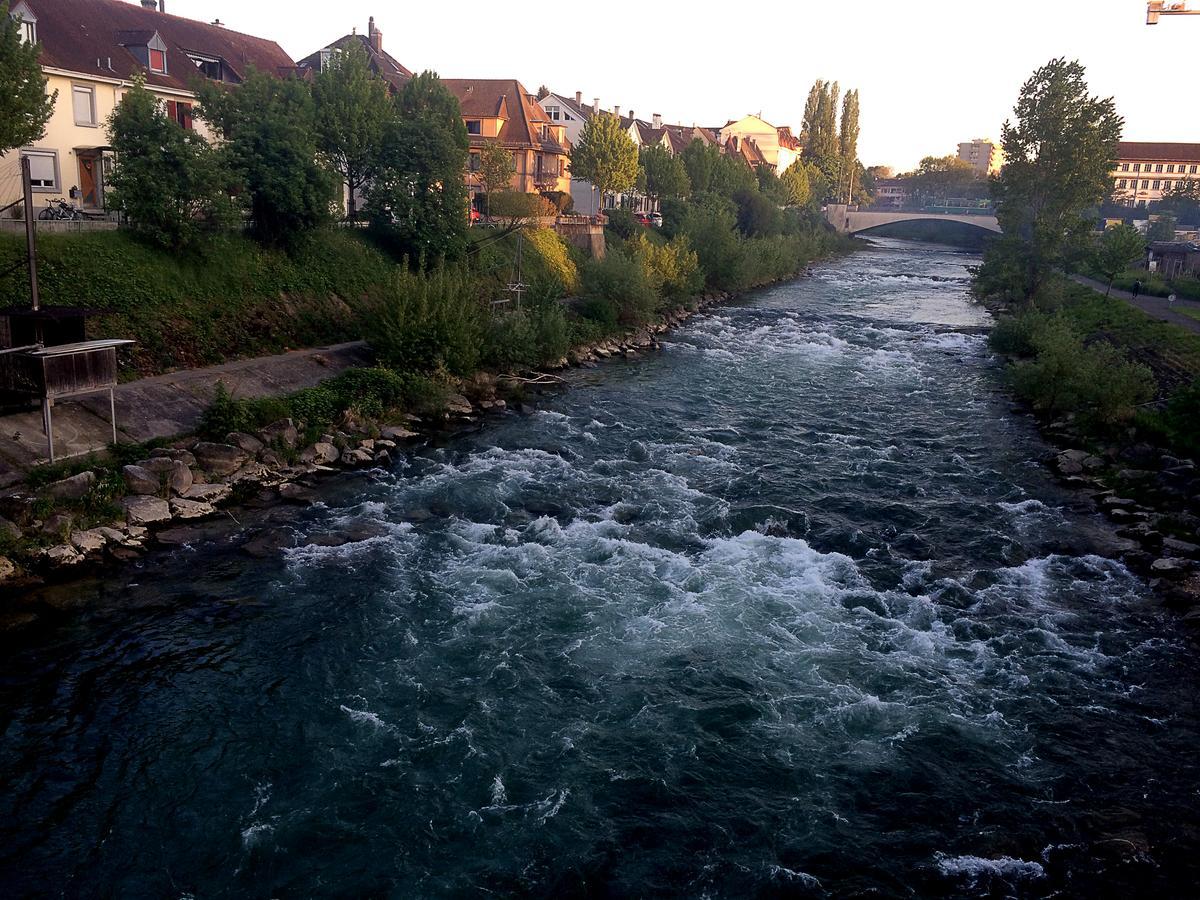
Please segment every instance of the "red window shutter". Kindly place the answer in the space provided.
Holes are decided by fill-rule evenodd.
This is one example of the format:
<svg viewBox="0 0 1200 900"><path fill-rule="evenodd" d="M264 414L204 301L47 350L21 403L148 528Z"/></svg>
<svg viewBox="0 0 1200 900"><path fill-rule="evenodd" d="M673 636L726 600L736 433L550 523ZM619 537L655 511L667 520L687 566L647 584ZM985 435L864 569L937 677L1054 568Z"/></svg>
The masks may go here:
<svg viewBox="0 0 1200 900"><path fill-rule="evenodd" d="M192 105L188 103L179 103L178 106L180 113L180 123L185 130L193 130L192 111Z"/></svg>
<svg viewBox="0 0 1200 900"><path fill-rule="evenodd" d="M177 102L168 100L166 105L168 118L174 121L178 121L177 114Z"/></svg>
<svg viewBox="0 0 1200 900"><path fill-rule="evenodd" d="M153 49L149 49L149 57L150 67L152 71L161 72L165 72L165 55L164 51Z"/></svg>

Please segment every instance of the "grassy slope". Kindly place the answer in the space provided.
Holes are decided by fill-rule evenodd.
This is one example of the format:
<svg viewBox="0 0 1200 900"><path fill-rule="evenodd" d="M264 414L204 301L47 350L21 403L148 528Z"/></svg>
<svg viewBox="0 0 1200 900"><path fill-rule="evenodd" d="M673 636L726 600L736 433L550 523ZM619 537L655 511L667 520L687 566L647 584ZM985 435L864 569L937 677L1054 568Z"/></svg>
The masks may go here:
<svg viewBox="0 0 1200 900"><path fill-rule="evenodd" d="M101 232L72 235L43 235L39 241L39 272L43 305L85 306L101 313L88 324L91 337L128 337L137 340L130 377L211 364L234 358L359 338L356 314L372 287L387 282L394 264L356 233L332 230L315 233L303 249L292 256L264 248L245 238L230 236L218 240L203 253L172 255L147 246L121 232ZM23 267L0 278L0 291L8 303L28 304L28 287ZM0 234L0 267L23 257L23 238Z"/></svg>

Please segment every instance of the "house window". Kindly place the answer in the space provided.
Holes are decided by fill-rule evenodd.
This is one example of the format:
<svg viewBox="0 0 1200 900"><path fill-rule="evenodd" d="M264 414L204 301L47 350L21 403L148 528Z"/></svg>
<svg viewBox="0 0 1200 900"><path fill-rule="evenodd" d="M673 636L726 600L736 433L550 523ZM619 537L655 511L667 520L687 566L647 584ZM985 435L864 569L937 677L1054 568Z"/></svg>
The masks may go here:
<svg viewBox="0 0 1200 900"><path fill-rule="evenodd" d="M548 117L553 121L559 121L560 117L560 111L558 106L546 106L545 109Z"/></svg>
<svg viewBox="0 0 1200 900"><path fill-rule="evenodd" d="M149 67L152 72L161 73L166 73L166 66L165 51L152 48L149 51Z"/></svg>
<svg viewBox="0 0 1200 900"><path fill-rule="evenodd" d="M1140 172L1141 170L1141 163L1134 163L1133 166L1133 171L1136 172Z"/></svg>
<svg viewBox="0 0 1200 900"><path fill-rule="evenodd" d="M60 182L58 176L58 160L56 151L47 151L31 150L22 152L21 157L29 159L30 164L31 186L34 191L49 192L60 190Z"/></svg>
<svg viewBox="0 0 1200 900"><path fill-rule="evenodd" d="M1158 180L1154 180L1152 185L1152 189L1157 191L1160 187L1160 181Z"/></svg>
<svg viewBox="0 0 1200 900"><path fill-rule="evenodd" d="M199 54L189 54L189 57L196 66L198 70L205 78L216 81L223 81L223 73L222 62L220 58L204 56Z"/></svg>
<svg viewBox="0 0 1200 900"><path fill-rule="evenodd" d="M1127 187L1127 179L1120 179L1118 183L1118 188L1123 189Z"/></svg>
<svg viewBox="0 0 1200 900"><path fill-rule="evenodd" d="M167 116L178 124L185 130L193 130L192 105L189 103L181 101L167 101L166 106Z"/></svg>
<svg viewBox="0 0 1200 900"><path fill-rule="evenodd" d="M1121 171L1128 172L1129 170L1129 163L1122 163L1121 166Z"/></svg>
<svg viewBox="0 0 1200 900"><path fill-rule="evenodd" d="M481 135L482 131L482 125L481 120L466 120L466 129L468 134L473 135Z"/></svg>
<svg viewBox="0 0 1200 900"><path fill-rule="evenodd" d="M36 22L21 19L19 23L20 32L23 42L31 44L37 43L36 28Z"/></svg>
<svg viewBox="0 0 1200 900"><path fill-rule="evenodd" d="M95 127L97 124L95 94L94 88L89 86L73 85L72 90L74 121L75 125Z"/></svg>
<svg viewBox="0 0 1200 900"><path fill-rule="evenodd" d="M1189 166L1189 174L1196 174L1198 171L1198 165L1194 164Z"/></svg>
<svg viewBox="0 0 1200 900"><path fill-rule="evenodd" d="M1149 180L1142 180L1141 185L1141 189L1145 190L1149 190Z"/></svg>
<svg viewBox="0 0 1200 900"><path fill-rule="evenodd" d="M472 172L479 172L481 168L481 154L473 152L469 154L468 170Z"/></svg>
<svg viewBox="0 0 1200 900"><path fill-rule="evenodd" d="M1155 170L1156 173L1162 173L1163 171L1163 164L1157 164Z"/></svg>
<svg viewBox="0 0 1200 900"><path fill-rule="evenodd" d="M1169 173L1174 173L1175 171L1175 165L1173 164L1168 164L1167 167L1166 171Z"/></svg>

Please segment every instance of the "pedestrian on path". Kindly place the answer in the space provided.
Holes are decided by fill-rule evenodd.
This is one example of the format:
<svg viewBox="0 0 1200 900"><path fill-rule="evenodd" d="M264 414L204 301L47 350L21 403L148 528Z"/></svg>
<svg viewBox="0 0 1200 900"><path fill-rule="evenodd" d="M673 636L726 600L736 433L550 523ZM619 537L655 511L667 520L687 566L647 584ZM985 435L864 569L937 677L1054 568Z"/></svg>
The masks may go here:
<svg viewBox="0 0 1200 900"><path fill-rule="evenodd" d="M1169 306L1173 306L1177 298L1176 294L1173 291L1168 297L1168 302Z"/></svg>
<svg viewBox="0 0 1200 900"><path fill-rule="evenodd" d="M1141 292L1142 285L1139 279L1134 281L1131 292L1132 298L1136 300L1139 296Z"/></svg>

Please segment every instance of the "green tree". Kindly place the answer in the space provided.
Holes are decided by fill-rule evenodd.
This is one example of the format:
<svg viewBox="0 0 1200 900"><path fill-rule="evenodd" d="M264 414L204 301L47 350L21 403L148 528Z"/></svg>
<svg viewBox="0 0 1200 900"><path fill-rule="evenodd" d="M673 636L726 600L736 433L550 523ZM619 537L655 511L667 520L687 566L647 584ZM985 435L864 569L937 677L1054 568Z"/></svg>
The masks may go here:
<svg viewBox="0 0 1200 900"><path fill-rule="evenodd" d="M347 192L347 218L356 220L358 194L371 179L378 164L382 142L388 120L393 114L386 83L372 72L366 52L356 42L316 76L313 85L317 145L331 168L339 174Z"/></svg>
<svg viewBox="0 0 1200 900"><path fill-rule="evenodd" d="M803 160L798 160L791 164L781 177L781 181L786 195L786 204L790 206L805 206L809 204L813 196L808 164Z"/></svg>
<svg viewBox="0 0 1200 900"><path fill-rule="evenodd" d="M660 144L641 149L639 162L643 176L645 194L652 200L686 197L690 191L690 183L685 165L681 159L671 154Z"/></svg>
<svg viewBox="0 0 1200 900"><path fill-rule="evenodd" d="M259 239L267 244L290 245L304 233L329 219L338 187L335 174L321 162L316 141L315 112L311 84L294 78L280 79L251 69L235 92L210 82L202 86L198 116L209 122L223 134L230 167L243 185L253 230Z"/></svg>
<svg viewBox="0 0 1200 900"><path fill-rule="evenodd" d="M467 161L469 141L457 99L444 86L436 74L427 70L409 81L395 99L397 113L385 134L379 172L367 191L367 206L372 225L391 240L396 250L415 262L421 260L428 264L461 255L466 246L467 215L466 192L463 176Z"/></svg>
<svg viewBox="0 0 1200 900"><path fill-rule="evenodd" d="M1124 272L1135 262L1142 258L1145 252L1146 240L1135 228L1123 224L1108 229L1101 237L1094 258L1095 268L1108 278L1107 296L1116 277Z"/></svg>
<svg viewBox="0 0 1200 900"><path fill-rule="evenodd" d="M1165 192L1158 206L1158 212L1174 215L1181 224L1194 227L1200 223L1200 178L1190 178L1183 181L1177 181L1170 191Z"/></svg>
<svg viewBox="0 0 1200 900"><path fill-rule="evenodd" d="M139 78L107 120L111 144L117 159L108 183L112 191L111 204L124 213L131 228L153 242L176 250L194 242L201 234L229 224L234 216L230 194L233 180L223 163L222 154L195 132L184 129L166 116L159 102Z"/></svg>
<svg viewBox="0 0 1200 900"><path fill-rule="evenodd" d="M986 192L988 186L977 175L974 169L969 163L949 154L943 157L924 157L908 181L912 189L926 204L942 205L950 198L974 197Z"/></svg>
<svg viewBox="0 0 1200 900"><path fill-rule="evenodd" d="M1177 223L1177 219L1169 212L1160 212L1148 225L1146 236L1147 241L1154 242L1167 241L1174 241Z"/></svg>
<svg viewBox="0 0 1200 900"><path fill-rule="evenodd" d="M860 133L859 113L860 115L859 95L857 90L850 90L845 95L843 101L838 143L843 172L843 184L847 192L847 202L851 196L856 196L861 192L857 189L861 183L857 150L857 145Z"/></svg>
<svg viewBox="0 0 1200 900"><path fill-rule="evenodd" d="M740 155L721 154L716 159L709 186L710 191L730 199L740 193L757 189L757 179L754 171Z"/></svg>
<svg viewBox="0 0 1200 900"><path fill-rule="evenodd" d="M704 193L710 190L714 171L721 154L718 148L695 137L681 153L680 158L683 163L693 193Z"/></svg>
<svg viewBox="0 0 1200 900"><path fill-rule="evenodd" d="M802 145L802 149L807 155L812 155L816 134L819 129L818 116L821 98L825 88L823 80L818 79L814 82L807 97L804 115L801 128L800 140Z"/></svg>
<svg viewBox="0 0 1200 900"><path fill-rule="evenodd" d="M1091 227L1082 212L1109 197L1123 123L1111 98L1102 99L1089 95L1083 65L1058 58L1037 70L1022 88L1014 112L1015 119L1005 123L1001 137L1007 165L991 184L1005 238L989 249L980 272L985 272L994 256L1000 253L1012 268L1013 285L1028 298L1036 294L1053 268L1084 244ZM1020 249L999 246L1008 241L1020 241Z"/></svg>
<svg viewBox="0 0 1200 900"><path fill-rule="evenodd" d="M23 39L20 23L9 14L9 2L0 0L0 83L4 86L0 93L0 157L12 149L32 143L41 138L55 105L58 91L46 94L48 79L43 75L39 62L40 45L27 44Z"/></svg>
<svg viewBox="0 0 1200 900"><path fill-rule="evenodd" d="M638 178L638 154L637 147L624 129L616 116L602 112L587 121L570 156L572 177L588 181L599 191L599 202L602 209L605 194L611 192L627 192L635 186Z"/></svg>
<svg viewBox="0 0 1200 900"><path fill-rule="evenodd" d="M478 176L484 187L488 206L488 215L492 214L491 199L493 194L509 189L516 170L512 154L497 143L489 143L481 148Z"/></svg>

